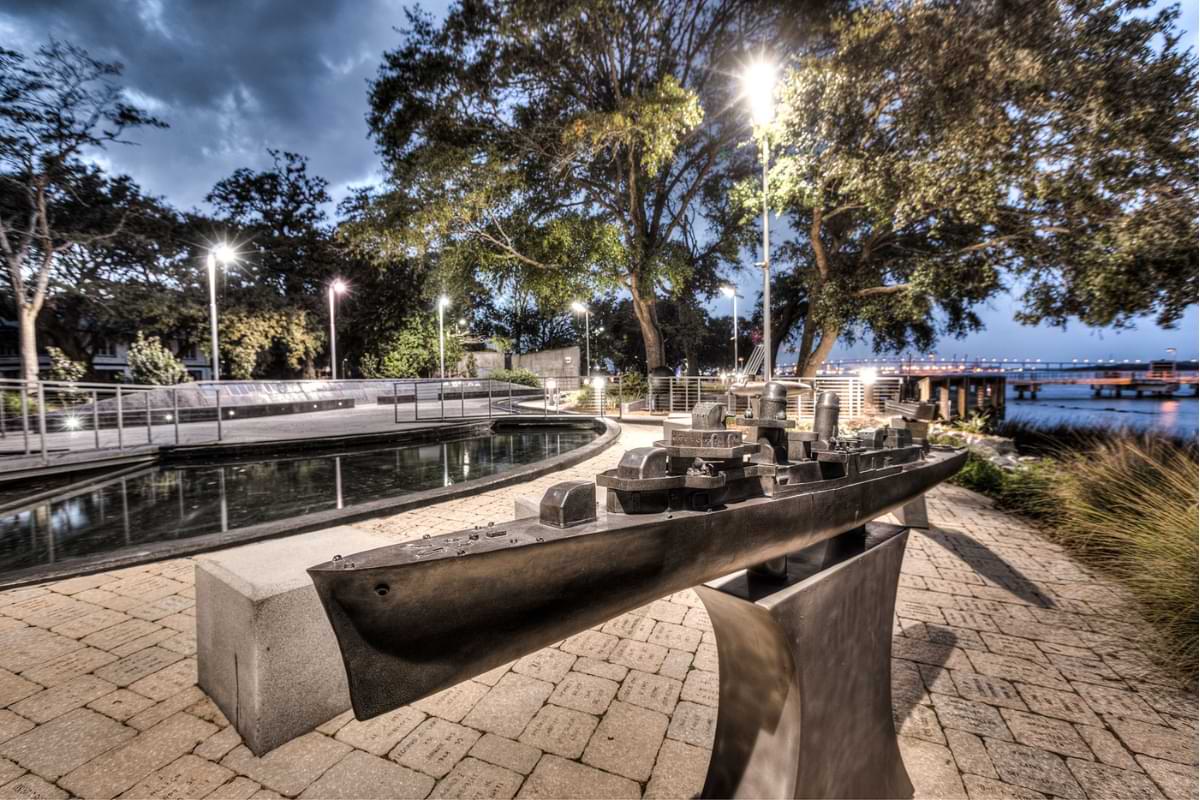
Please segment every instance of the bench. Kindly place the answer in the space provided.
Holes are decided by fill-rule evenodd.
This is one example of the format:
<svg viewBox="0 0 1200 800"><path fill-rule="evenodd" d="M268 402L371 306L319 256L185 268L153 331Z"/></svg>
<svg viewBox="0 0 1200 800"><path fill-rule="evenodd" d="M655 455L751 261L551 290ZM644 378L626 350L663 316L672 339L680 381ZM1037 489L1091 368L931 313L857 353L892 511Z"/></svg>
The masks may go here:
<svg viewBox="0 0 1200 800"><path fill-rule="evenodd" d="M348 526L338 527L261 542L196 556L196 618L199 685L224 713L256 756L308 732L351 707L343 664L333 632L305 569L341 554L346 555L394 543L395 539Z"/></svg>

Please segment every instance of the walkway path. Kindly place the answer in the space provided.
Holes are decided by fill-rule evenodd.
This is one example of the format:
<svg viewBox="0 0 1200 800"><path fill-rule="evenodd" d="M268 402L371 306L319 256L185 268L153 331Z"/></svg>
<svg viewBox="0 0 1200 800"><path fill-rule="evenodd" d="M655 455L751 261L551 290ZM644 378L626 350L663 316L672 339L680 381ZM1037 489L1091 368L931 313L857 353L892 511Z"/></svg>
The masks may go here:
<svg viewBox="0 0 1200 800"><path fill-rule="evenodd" d="M419 703L362 724L345 714L261 758L254 758L195 683L192 564L182 559L0 594L0 797L296 797L692 797L701 787L714 728L718 677L714 640L704 609L691 591L676 594ZM969 492L947 486L930 495L934 530L910 537L897 611L894 645L894 702L902 749L919 797L1170 797L1197 797L1196 698L1154 669L1136 640L1144 630L1121 591L1092 575L1030 529ZM616 447L558 475L365 524L404 538L511 518L513 500L568 477L585 477L614 464L623 449L650 442L657 430L629 424Z"/></svg>

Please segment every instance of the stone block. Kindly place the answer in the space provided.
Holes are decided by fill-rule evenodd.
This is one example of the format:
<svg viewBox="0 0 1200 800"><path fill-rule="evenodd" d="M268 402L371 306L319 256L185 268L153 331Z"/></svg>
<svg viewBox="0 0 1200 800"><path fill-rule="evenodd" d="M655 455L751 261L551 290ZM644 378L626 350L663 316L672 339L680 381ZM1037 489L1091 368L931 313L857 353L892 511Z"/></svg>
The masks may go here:
<svg viewBox="0 0 1200 800"><path fill-rule="evenodd" d="M196 632L199 683L229 720L233 721L248 748L258 756L308 732L350 707L343 665L336 640L305 569L340 554L351 554L384 545L391 541L377 534L345 526L239 547L196 557Z"/></svg>

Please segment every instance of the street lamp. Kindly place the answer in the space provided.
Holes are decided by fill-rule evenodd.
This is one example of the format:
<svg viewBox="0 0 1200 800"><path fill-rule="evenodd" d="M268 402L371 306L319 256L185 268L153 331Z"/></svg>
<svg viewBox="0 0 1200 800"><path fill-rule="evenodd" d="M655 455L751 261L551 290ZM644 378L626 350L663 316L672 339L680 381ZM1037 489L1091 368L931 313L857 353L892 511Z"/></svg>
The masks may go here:
<svg viewBox="0 0 1200 800"><path fill-rule="evenodd" d="M444 329L444 311L450 304L450 299L444 295L438 299L438 316L439 348L440 376L444 381L445 377L445 352Z"/></svg>
<svg viewBox="0 0 1200 800"><path fill-rule="evenodd" d="M347 289L347 285L340 279L336 279L330 284L328 292L329 297L331 353L330 358L331 380L337 380L337 361L336 338L335 305L335 296L344 293Z"/></svg>
<svg viewBox="0 0 1200 800"><path fill-rule="evenodd" d="M739 361L738 354L738 323L737 302L738 296L735 288L730 286L721 286L721 293L732 299L733 337L734 373L737 373Z"/></svg>
<svg viewBox="0 0 1200 800"><path fill-rule="evenodd" d="M768 180L769 158L769 143L765 128L774 118L774 95L776 76L776 68L767 62L760 60L748 66L743 75L743 90L750 104L752 123L761 130L763 173L763 238L762 251L764 324L763 328L764 370L765 380L771 380L772 374L769 226Z"/></svg>
<svg viewBox="0 0 1200 800"><path fill-rule="evenodd" d="M223 266L236 261L237 253L226 243L221 243L210 249L207 258L207 266L210 294L210 316L212 371L214 381L220 381L219 365L218 328L215 285L216 265L219 260Z"/></svg>
<svg viewBox="0 0 1200 800"><path fill-rule="evenodd" d="M585 338L586 366L585 375L591 372L590 348L590 310L582 303L576 301L571 304L571 308L576 314L581 313L585 315Z"/></svg>

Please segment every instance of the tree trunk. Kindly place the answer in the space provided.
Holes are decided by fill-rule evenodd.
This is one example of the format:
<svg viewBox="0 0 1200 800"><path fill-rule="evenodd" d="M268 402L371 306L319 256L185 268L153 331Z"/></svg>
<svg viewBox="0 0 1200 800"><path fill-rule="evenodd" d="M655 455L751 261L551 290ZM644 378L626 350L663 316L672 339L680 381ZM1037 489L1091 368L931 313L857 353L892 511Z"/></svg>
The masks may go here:
<svg viewBox="0 0 1200 800"><path fill-rule="evenodd" d="M22 376L30 385L39 378L39 370L36 339L36 312L18 299L17 307L22 371Z"/></svg>
<svg viewBox="0 0 1200 800"><path fill-rule="evenodd" d="M632 305L640 327L643 338L646 357L646 371L665 365L664 345L657 317L656 298L652 295L644 298L640 293L636 276L630 276L630 288L632 299Z"/></svg>
<svg viewBox="0 0 1200 800"><path fill-rule="evenodd" d="M828 357L838 339L840 332L840 326L831 323L823 326L820 341L811 353L805 357L802 353L803 363L798 363L798 377L811 378L816 376L818 368Z"/></svg>

